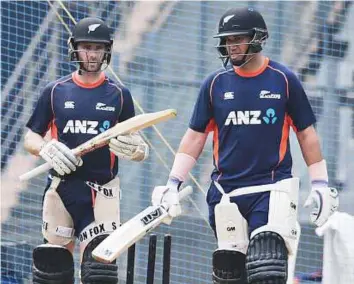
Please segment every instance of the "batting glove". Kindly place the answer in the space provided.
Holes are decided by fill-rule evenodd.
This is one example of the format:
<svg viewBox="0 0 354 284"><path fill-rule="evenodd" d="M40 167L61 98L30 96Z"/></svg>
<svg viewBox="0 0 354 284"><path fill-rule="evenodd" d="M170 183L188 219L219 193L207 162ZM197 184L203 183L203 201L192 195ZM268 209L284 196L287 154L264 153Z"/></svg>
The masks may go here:
<svg viewBox="0 0 354 284"><path fill-rule="evenodd" d="M71 172L76 171L76 168L82 166L83 162L80 157L76 157L68 147L64 144L54 139L49 142L44 144L40 150L39 155L47 162L48 162L57 173L62 176L66 174L70 174Z"/></svg>
<svg viewBox="0 0 354 284"><path fill-rule="evenodd" d="M313 181L312 184L312 188L310 193L304 205L305 207L314 206L311 212L310 219L315 225L319 227L323 225L333 213L337 211L339 204L338 191L334 188L329 188L326 181Z"/></svg>
<svg viewBox="0 0 354 284"><path fill-rule="evenodd" d="M120 159L135 161L142 161L146 159L149 155L149 147L138 133L133 133L126 135L120 135L110 140L109 147L110 151L116 155Z"/></svg>
<svg viewBox="0 0 354 284"><path fill-rule="evenodd" d="M168 208L166 208L171 218L164 223L170 224L173 218L178 216L181 215L182 211L179 198L178 190L181 184L181 182L175 179L170 179L167 184L166 186L158 186L154 188L152 195L152 204L156 206L159 205L163 205L167 207Z"/></svg>

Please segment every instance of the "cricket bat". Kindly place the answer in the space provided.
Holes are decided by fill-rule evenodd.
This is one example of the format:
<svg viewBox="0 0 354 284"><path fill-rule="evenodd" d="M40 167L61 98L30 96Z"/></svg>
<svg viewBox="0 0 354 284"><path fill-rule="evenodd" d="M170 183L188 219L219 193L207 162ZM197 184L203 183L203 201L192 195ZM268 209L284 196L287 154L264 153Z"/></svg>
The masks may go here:
<svg viewBox="0 0 354 284"><path fill-rule="evenodd" d="M166 203L158 206L150 206L125 223L114 231L93 250L92 255L98 261L106 263L110 263L120 256L127 249L146 235L150 231L162 223L165 218L168 217L167 207ZM179 192L179 197L181 201L183 199L187 196L192 193L192 186L187 186Z"/></svg>
<svg viewBox="0 0 354 284"><path fill-rule="evenodd" d="M96 149L104 146L109 144L110 139L123 134L127 134L138 131L143 129L174 117L177 115L177 111L174 109L169 109L157 112L140 114L117 124L111 128L105 131L80 145L72 150L74 155L81 156ZM51 165L49 163L45 163L18 177L21 181L25 181L30 179L43 173L51 169Z"/></svg>

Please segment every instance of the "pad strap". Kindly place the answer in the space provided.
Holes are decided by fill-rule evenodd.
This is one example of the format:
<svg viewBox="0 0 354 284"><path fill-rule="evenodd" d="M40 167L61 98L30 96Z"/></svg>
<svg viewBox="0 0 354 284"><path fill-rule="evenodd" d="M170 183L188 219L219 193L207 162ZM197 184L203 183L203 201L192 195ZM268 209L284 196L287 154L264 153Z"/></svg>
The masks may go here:
<svg viewBox="0 0 354 284"><path fill-rule="evenodd" d="M216 187L223 195L227 195L230 197L235 197L243 195L273 191L277 191L286 193L290 192L286 186L284 188L284 182L288 180L292 180L293 178L290 179L285 179L279 182L273 184L269 184L257 186L244 187L236 189L228 193L224 192L221 186L218 182L214 181L214 183ZM278 183L283 183L281 184Z"/></svg>

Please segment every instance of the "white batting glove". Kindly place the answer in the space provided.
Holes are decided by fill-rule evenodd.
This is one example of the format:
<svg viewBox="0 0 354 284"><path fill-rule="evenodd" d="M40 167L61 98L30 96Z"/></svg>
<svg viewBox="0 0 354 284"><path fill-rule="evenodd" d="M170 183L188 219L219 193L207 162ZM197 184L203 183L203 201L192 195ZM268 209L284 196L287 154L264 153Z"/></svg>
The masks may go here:
<svg viewBox="0 0 354 284"><path fill-rule="evenodd" d="M47 162L48 162L57 173L62 176L66 174L70 174L71 172L76 171L76 168L82 166L83 162L80 157L76 157L68 147L64 144L54 139L49 142L44 144L40 150L39 155Z"/></svg>
<svg viewBox="0 0 354 284"><path fill-rule="evenodd" d="M312 184L312 188L310 193L304 205L306 207L310 207L308 206L314 205L313 209L310 216L310 220L319 227L323 225L333 213L337 211L339 204L338 191L334 188L329 188L326 181L313 181Z"/></svg>
<svg viewBox="0 0 354 284"><path fill-rule="evenodd" d="M167 210L171 218L170 219L166 219L166 224L170 224L173 218L178 216L182 214L182 210L179 199L178 191L179 185L180 187L181 182L177 180L170 179L167 184L166 186L158 186L154 188L152 195L152 204L156 206L157 205L161 205L163 204L167 206Z"/></svg>
<svg viewBox="0 0 354 284"><path fill-rule="evenodd" d="M120 135L110 140L109 147L110 151L116 155L120 159L135 161L143 161L148 157L149 153L149 147L138 133L133 133L126 135Z"/></svg>

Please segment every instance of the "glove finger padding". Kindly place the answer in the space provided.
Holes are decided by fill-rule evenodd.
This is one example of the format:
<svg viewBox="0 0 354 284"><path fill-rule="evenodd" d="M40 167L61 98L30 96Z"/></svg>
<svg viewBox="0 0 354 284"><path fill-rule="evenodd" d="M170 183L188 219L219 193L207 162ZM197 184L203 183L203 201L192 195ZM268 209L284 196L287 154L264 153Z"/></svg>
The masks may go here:
<svg viewBox="0 0 354 284"><path fill-rule="evenodd" d="M312 210L310 214L310 219L314 224L318 226L322 226L335 211L337 211L339 204L338 192L335 188L323 187L317 187L319 188L314 187L311 192L304 205L306 207L313 206Z"/></svg>
<svg viewBox="0 0 354 284"><path fill-rule="evenodd" d="M69 174L73 171L75 171L77 166L81 166L83 163L81 158L77 158L67 146L62 143L54 139L44 145L40 151L39 155L50 164L59 175Z"/></svg>
<svg viewBox="0 0 354 284"><path fill-rule="evenodd" d="M76 170L76 166L75 166L74 162L73 162L66 157L59 149L55 157L52 158L57 161L58 164L62 164L63 165L62 169L67 173L69 173ZM68 171L70 172L67 172Z"/></svg>
<svg viewBox="0 0 354 284"><path fill-rule="evenodd" d="M161 205L163 202L163 200L164 194L170 189L166 186L158 186L154 188L151 199L152 203L152 205L157 206ZM164 219L163 222L164 223L168 225L170 225L172 222L173 219L170 215Z"/></svg>
<svg viewBox="0 0 354 284"><path fill-rule="evenodd" d="M179 199L179 195L177 190L171 188L164 194L162 202L168 204L168 212L171 217L176 217L180 215L181 215L182 211Z"/></svg>
<svg viewBox="0 0 354 284"><path fill-rule="evenodd" d="M135 146L139 146L140 144L144 143L144 142L140 135L135 133L131 133L133 134L125 135L120 135L116 137L117 141L121 142L123 144Z"/></svg>
<svg viewBox="0 0 354 284"><path fill-rule="evenodd" d="M111 139L109 145L110 151L115 154L118 158L123 159L135 161L143 161L148 157L149 153L149 147L140 136L139 134L135 133L133 134L125 135L121 135Z"/></svg>
<svg viewBox="0 0 354 284"><path fill-rule="evenodd" d="M158 186L154 188L152 195L152 204L155 205L159 205L163 204L167 205L167 210L170 216L172 217L176 217L180 215L181 215L182 211L180 203L179 198L178 190L167 186Z"/></svg>
<svg viewBox="0 0 354 284"><path fill-rule="evenodd" d="M164 194L170 189L166 186L158 186L154 188L151 199L152 203L152 205L156 206L161 204L162 203Z"/></svg>
<svg viewBox="0 0 354 284"><path fill-rule="evenodd" d="M62 157L60 158L56 156L52 159L54 169L59 168L61 168L59 169L65 173L63 174L70 174L71 172L76 170L76 167L73 165L70 166L72 167L68 167L66 164L62 159L65 159L65 156L64 158Z"/></svg>
<svg viewBox="0 0 354 284"><path fill-rule="evenodd" d="M79 165L79 160L81 160L81 158L77 158L69 148L64 144L60 142L58 142L53 145L72 163L69 164Z"/></svg>
<svg viewBox="0 0 354 284"><path fill-rule="evenodd" d="M156 186L153 191L151 197L151 202L153 206L158 206L162 204L164 200L164 197L165 193L169 191L169 188L166 186ZM168 215L162 222L167 225L171 225L173 218L171 215Z"/></svg>
<svg viewBox="0 0 354 284"><path fill-rule="evenodd" d="M134 145L123 143L121 141L116 138L112 138L110 141L109 146L110 148L115 150L119 152L121 151L121 152L125 151L128 153L130 152L131 154L136 151L137 147L137 145Z"/></svg>
<svg viewBox="0 0 354 284"><path fill-rule="evenodd" d="M111 141L109 144L109 150L116 156L120 159L129 160L131 160L132 159L133 151L128 149L123 148L119 146L119 142L115 139L111 139Z"/></svg>

